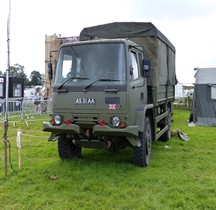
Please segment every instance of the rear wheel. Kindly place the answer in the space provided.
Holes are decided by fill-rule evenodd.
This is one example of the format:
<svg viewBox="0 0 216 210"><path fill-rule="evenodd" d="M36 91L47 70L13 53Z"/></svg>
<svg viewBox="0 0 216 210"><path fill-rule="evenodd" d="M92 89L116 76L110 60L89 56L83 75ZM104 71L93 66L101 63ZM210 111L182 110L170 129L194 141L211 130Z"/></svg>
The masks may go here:
<svg viewBox="0 0 216 210"><path fill-rule="evenodd" d="M61 159L65 159L78 158L81 156L81 148L77 146L73 143L71 138L67 138L66 135L60 135L58 139L58 150L59 156Z"/></svg>
<svg viewBox="0 0 216 210"><path fill-rule="evenodd" d="M139 132L139 137L141 144L141 146L139 147L134 147L133 156L134 154L134 162L135 164L143 167L147 167L149 165L151 157L152 141L152 133L150 121L148 117L145 118L144 130L143 132Z"/></svg>

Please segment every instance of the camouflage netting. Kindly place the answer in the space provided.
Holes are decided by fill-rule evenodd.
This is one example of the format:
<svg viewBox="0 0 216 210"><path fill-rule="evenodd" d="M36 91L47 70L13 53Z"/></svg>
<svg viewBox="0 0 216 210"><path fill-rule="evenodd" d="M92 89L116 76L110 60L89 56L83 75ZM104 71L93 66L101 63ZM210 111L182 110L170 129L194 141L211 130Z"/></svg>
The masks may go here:
<svg viewBox="0 0 216 210"><path fill-rule="evenodd" d="M152 65L151 75L148 81L148 85L154 86L165 85L176 85L175 68L175 48L169 40L151 23L147 22L148 23L138 22L140 23L134 22L115 22L112 23L101 25L85 28L81 31L80 36L81 41L89 40L93 38L128 38L132 41L140 45L144 46L146 57L151 59L151 67Z"/></svg>

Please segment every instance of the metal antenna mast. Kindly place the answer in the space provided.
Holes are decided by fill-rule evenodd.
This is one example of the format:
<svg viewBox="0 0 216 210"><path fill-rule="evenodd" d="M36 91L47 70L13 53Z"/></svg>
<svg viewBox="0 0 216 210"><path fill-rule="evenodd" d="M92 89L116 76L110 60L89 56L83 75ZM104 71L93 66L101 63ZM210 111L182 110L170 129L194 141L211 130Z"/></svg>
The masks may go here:
<svg viewBox="0 0 216 210"><path fill-rule="evenodd" d="M4 145L4 154L5 172L5 176L7 176L7 155L7 145L8 141L7 139L8 121L8 99L9 81L10 63L10 28L11 10L11 0L9 0L9 8L8 12L7 27L7 50L8 58L6 74L6 84L5 101L5 112L4 129L4 141L3 139Z"/></svg>

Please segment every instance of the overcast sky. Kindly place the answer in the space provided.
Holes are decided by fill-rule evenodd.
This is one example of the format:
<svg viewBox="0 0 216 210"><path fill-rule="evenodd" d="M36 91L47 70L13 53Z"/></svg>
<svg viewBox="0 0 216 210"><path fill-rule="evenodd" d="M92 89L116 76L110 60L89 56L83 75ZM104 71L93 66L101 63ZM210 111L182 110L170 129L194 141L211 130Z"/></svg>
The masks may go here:
<svg viewBox="0 0 216 210"><path fill-rule="evenodd" d="M10 65L17 63L23 65L28 77L34 69L44 74L45 68L45 34L50 35L55 33L64 36L78 36L80 31L85 27L112 22L126 21L129 22L152 22L173 44L176 48L176 69L178 81L184 83L190 83L194 82L194 67L216 67L216 1L214 0L117 0L81 0L77 1L73 0L11 0L10 54ZM7 67L7 21L9 0L1 0L0 5L0 70L4 72Z"/></svg>

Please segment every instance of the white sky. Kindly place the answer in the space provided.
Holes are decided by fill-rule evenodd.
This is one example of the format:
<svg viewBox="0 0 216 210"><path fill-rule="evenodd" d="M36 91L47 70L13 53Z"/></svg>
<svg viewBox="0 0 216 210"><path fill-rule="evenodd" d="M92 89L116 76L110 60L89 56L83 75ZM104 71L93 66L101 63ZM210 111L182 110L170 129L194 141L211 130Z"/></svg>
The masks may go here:
<svg viewBox="0 0 216 210"><path fill-rule="evenodd" d="M131 22L152 22L173 44L176 48L176 66L177 78L179 82L186 83L194 82L194 67L216 67L216 1L214 0L105 0L59 0L11 0L10 56L10 65L17 63L24 65L27 76L34 70L44 73L45 69L45 34L50 35L55 33L64 36L78 36L81 30L85 27L112 22L126 21ZM0 5L0 70L4 72L7 67L7 21L9 0L1 0Z"/></svg>

